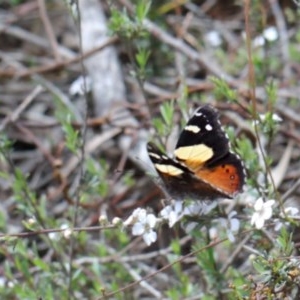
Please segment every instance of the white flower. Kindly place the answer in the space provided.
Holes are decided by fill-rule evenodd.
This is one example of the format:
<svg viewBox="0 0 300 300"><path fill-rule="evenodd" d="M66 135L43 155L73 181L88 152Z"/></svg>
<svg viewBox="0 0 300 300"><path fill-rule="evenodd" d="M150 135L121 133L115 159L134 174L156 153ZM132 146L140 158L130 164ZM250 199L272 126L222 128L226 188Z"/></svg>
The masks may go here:
<svg viewBox="0 0 300 300"><path fill-rule="evenodd" d="M108 219L106 215L100 215L98 220L99 220L100 225L107 225L108 223ZM112 223L115 225L117 224Z"/></svg>
<svg viewBox="0 0 300 300"><path fill-rule="evenodd" d="M277 28L275 26L271 26L269 27L265 29L264 28L263 34L264 38L269 41L269 42L274 41L277 39L278 39L279 34Z"/></svg>
<svg viewBox="0 0 300 300"><path fill-rule="evenodd" d="M272 115L272 120L277 123L282 122L282 118L278 115L275 113L273 114ZM259 115L261 120L261 121L265 121L266 120L266 116L268 115L265 114L261 114Z"/></svg>
<svg viewBox="0 0 300 300"><path fill-rule="evenodd" d="M170 229L173 225L185 216L206 215L213 209L217 206L217 202L215 201L204 202L202 201L194 201L186 206L184 206L184 202L182 201L173 201L171 204L162 209L160 213L163 219L168 221ZM198 223L193 223L193 222L186 225L190 228L186 229L188 231L189 231L195 227Z"/></svg>
<svg viewBox="0 0 300 300"><path fill-rule="evenodd" d="M298 208L294 207L286 207L285 209L284 207L284 212L281 212L280 215L282 217L284 217L288 216L286 217L294 218L299 212Z"/></svg>
<svg viewBox="0 0 300 300"><path fill-rule="evenodd" d="M184 215L183 206L182 201L175 201L170 205L169 205L162 209L160 213L163 219L168 220L170 228L174 226L175 223L181 219Z"/></svg>
<svg viewBox="0 0 300 300"><path fill-rule="evenodd" d="M64 230L63 233L63 234L66 239L70 238L70 237L72 233L73 232L71 228L68 228Z"/></svg>
<svg viewBox="0 0 300 300"><path fill-rule="evenodd" d="M186 207L185 207L184 211L184 215L192 216L195 215L206 215L208 214L217 206L218 202L216 201L210 201L206 202L202 201L196 201L194 202Z"/></svg>
<svg viewBox="0 0 300 300"><path fill-rule="evenodd" d="M280 212L279 216L283 219L290 218L292 219L296 217L299 213L299 212L298 208L294 207L286 207L285 209L284 207L284 212ZM276 219L275 221L275 225L274 229L275 231L279 231L282 227L283 225L288 226L290 225L290 222L284 222L280 219Z"/></svg>
<svg viewBox="0 0 300 300"><path fill-rule="evenodd" d="M49 236L50 239L55 240L59 240L61 237L62 236L66 238L66 239L70 238L71 235L73 231L72 230L67 223L64 223L60 225L61 232L50 232L48 236Z"/></svg>
<svg viewBox="0 0 300 300"><path fill-rule="evenodd" d="M152 229L156 226L157 218L152 214L147 214L147 213L146 209L136 208L132 214L124 223L125 226L132 225L132 234L138 236L142 235L143 238L145 242L148 246L152 243L156 241L157 237L157 233Z"/></svg>
<svg viewBox="0 0 300 300"><path fill-rule="evenodd" d="M62 232L63 236L67 239L70 238L71 235L73 231L72 230L69 226L69 225L65 223L66 224L63 224L59 227L64 230Z"/></svg>
<svg viewBox="0 0 300 300"><path fill-rule="evenodd" d="M211 240L214 240L218 238L218 231L216 227L213 227L209 228L209 236Z"/></svg>
<svg viewBox="0 0 300 300"><path fill-rule="evenodd" d="M254 207L254 209L255 211L252 216L251 221L251 225L256 225L254 226L258 229L261 229L263 226L265 221L271 218L272 216L273 210L272 212L272 207L275 203L275 200L269 200L265 202L264 202L262 198L260 198L255 202Z"/></svg>
<svg viewBox="0 0 300 300"><path fill-rule="evenodd" d="M211 46L216 47L220 46L222 42L222 39L219 32L215 31L211 31L206 34L205 34L204 38L206 42L208 42Z"/></svg>
<svg viewBox="0 0 300 300"><path fill-rule="evenodd" d="M36 217L32 217L27 220L28 224L33 225L37 223L36 219L34 218Z"/></svg>
<svg viewBox="0 0 300 300"><path fill-rule="evenodd" d="M235 211L231 211L228 215L227 219L223 218L221 218L218 220L221 226L226 229L227 236L229 240L229 241L233 243L235 240L234 234L237 233L240 227L240 222L238 219L234 218L233 217L238 213Z"/></svg>
<svg viewBox="0 0 300 300"><path fill-rule="evenodd" d="M117 226L118 225L122 223L122 219L118 217L114 217L112 221L112 224ZM106 224L105 222L108 220L106 219L107 220L103 219L103 220L99 218L100 224Z"/></svg>
<svg viewBox="0 0 300 300"><path fill-rule="evenodd" d="M57 232L49 232L49 234L48 235L51 240L58 240L60 237Z"/></svg>
<svg viewBox="0 0 300 300"><path fill-rule="evenodd" d="M133 212L127 219L123 224L125 227L128 226L135 224L139 219L140 214L141 216L145 214L146 214L146 210L144 209L138 208L133 211Z"/></svg>

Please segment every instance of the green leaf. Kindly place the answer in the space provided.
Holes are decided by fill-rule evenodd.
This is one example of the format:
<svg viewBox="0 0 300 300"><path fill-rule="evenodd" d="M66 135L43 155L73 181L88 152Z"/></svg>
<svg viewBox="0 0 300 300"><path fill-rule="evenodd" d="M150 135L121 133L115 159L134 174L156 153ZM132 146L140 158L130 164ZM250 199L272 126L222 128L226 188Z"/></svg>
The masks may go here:
<svg viewBox="0 0 300 300"><path fill-rule="evenodd" d="M45 262L41 259L39 257L35 257L34 259L33 257L33 262L35 265L37 267L46 272L49 272L50 270L50 266L49 264Z"/></svg>
<svg viewBox="0 0 300 300"><path fill-rule="evenodd" d="M253 266L257 272L261 274L262 273L266 272L266 270L264 264L260 261L262 260L254 260L253 262Z"/></svg>
<svg viewBox="0 0 300 300"><path fill-rule="evenodd" d="M215 87L214 92L216 96L216 98L227 98L225 99L231 102L236 102L238 97L237 96L237 92L229 87L229 86L226 81L216 77L211 76L209 79L214 83Z"/></svg>
<svg viewBox="0 0 300 300"><path fill-rule="evenodd" d="M136 15L135 13L138 22L142 23L145 18L146 18L148 14L152 3L148 0L139 0L136 6Z"/></svg>
<svg viewBox="0 0 300 300"><path fill-rule="evenodd" d="M271 81L270 83L266 85L266 91L268 98L269 101L272 105L273 106L275 105L277 98L277 87L274 81Z"/></svg>
<svg viewBox="0 0 300 300"><path fill-rule="evenodd" d="M286 256L290 256L292 253L294 249L294 244L292 240L293 233L291 233L289 234L286 228L286 227L283 226L281 229L280 234L277 238L276 241L280 247L281 249L282 254Z"/></svg>
<svg viewBox="0 0 300 300"><path fill-rule="evenodd" d="M62 128L65 134L66 146L68 149L74 153L78 153L77 152L80 146L79 131L79 130L74 129L74 128L71 123L71 115L69 114L67 114L66 118L62 122Z"/></svg>
<svg viewBox="0 0 300 300"><path fill-rule="evenodd" d="M162 117L164 121L167 125L168 127L172 127L171 126L173 122L174 108L174 102L172 101L170 102L165 102L160 106L160 110Z"/></svg>
<svg viewBox="0 0 300 300"><path fill-rule="evenodd" d="M140 69L145 70L145 68L150 56L150 52L151 53L149 49L147 49L139 47L136 56L136 60L138 65Z"/></svg>

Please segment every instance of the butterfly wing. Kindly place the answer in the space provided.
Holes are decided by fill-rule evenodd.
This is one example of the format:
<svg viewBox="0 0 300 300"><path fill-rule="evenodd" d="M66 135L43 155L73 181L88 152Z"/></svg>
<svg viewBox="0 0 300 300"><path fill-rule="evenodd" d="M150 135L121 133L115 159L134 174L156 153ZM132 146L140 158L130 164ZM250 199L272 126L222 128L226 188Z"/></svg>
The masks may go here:
<svg viewBox="0 0 300 300"><path fill-rule="evenodd" d="M199 181L203 181L231 198L237 193L241 191L245 182L245 173L243 164L240 158L235 154L230 152L229 147L229 141L227 135L223 130L220 123L218 113L213 107L206 105L197 109L192 117L184 128L180 136L174 152L176 159L184 164L189 170L193 172Z"/></svg>
<svg viewBox="0 0 300 300"><path fill-rule="evenodd" d="M195 176L200 180L208 183L212 186L225 194L230 198L234 197L237 193L242 191L245 181L245 176L244 167L242 162L238 156L234 153L228 152L226 155L208 166L207 167L198 169L195 173Z"/></svg>
<svg viewBox="0 0 300 300"><path fill-rule="evenodd" d="M220 189L217 189L210 184L196 177L194 173L180 163L170 158L164 154L152 143L148 143L147 148L149 156L156 170L160 176L164 184L164 189L165 193L178 200L191 199L195 200L198 199L207 199L212 200L216 198L225 197L231 197L229 193L228 194Z"/></svg>
<svg viewBox="0 0 300 300"><path fill-rule="evenodd" d="M181 133L174 152L176 159L185 163L191 170L197 170L199 167L208 162L213 162L226 155L229 151L228 139L224 131L222 130L217 111L209 105L205 105L205 106L198 108Z"/></svg>
<svg viewBox="0 0 300 300"><path fill-rule="evenodd" d="M245 180L245 174L243 164L240 158L236 154L229 152L229 141L221 126L217 111L209 105L206 105L197 109L192 117L188 122L181 133L174 152L176 159L172 159L162 153L156 146L151 143L148 144L148 153L157 171L165 184L168 194L181 199L187 198L196 199L213 199L223 197L233 198L234 195L242 190Z"/></svg>

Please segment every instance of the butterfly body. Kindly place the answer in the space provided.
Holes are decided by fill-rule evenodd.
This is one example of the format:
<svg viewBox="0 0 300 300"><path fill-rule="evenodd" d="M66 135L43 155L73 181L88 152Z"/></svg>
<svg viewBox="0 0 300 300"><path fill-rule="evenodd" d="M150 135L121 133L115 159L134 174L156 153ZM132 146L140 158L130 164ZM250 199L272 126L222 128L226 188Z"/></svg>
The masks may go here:
<svg viewBox="0 0 300 300"><path fill-rule="evenodd" d="M235 154L230 152L228 139L220 124L217 111L209 105L206 105L197 109L194 114L188 122L181 133L174 152L174 158L171 158L162 153L153 143L148 143L147 149L151 160L154 165L164 184L166 193L175 199L212 200L219 198L233 198L237 193L241 191L245 180L245 174L243 164L240 158Z"/></svg>

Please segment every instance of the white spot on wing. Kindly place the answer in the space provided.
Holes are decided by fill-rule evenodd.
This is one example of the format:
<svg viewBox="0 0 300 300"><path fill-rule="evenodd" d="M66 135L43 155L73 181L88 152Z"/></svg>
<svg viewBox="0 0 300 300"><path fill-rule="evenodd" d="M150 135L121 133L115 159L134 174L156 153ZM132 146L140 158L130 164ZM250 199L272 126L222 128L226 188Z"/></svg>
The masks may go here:
<svg viewBox="0 0 300 300"><path fill-rule="evenodd" d="M205 127L205 129L208 131L210 131L214 128L209 124L208 123Z"/></svg>
<svg viewBox="0 0 300 300"><path fill-rule="evenodd" d="M198 134L201 130L198 126L194 125L188 125L184 128L186 131L190 131L196 134L197 132Z"/></svg>
<svg viewBox="0 0 300 300"><path fill-rule="evenodd" d="M151 152L149 152L149 156L150 156L157 159L161 159L161 156L155 153Z"/></svg>

